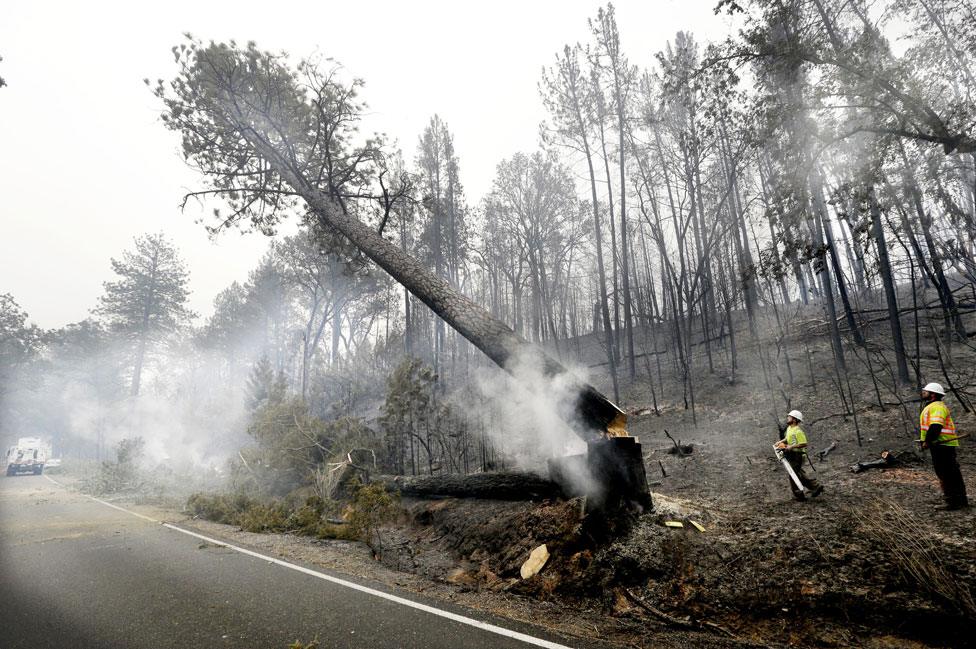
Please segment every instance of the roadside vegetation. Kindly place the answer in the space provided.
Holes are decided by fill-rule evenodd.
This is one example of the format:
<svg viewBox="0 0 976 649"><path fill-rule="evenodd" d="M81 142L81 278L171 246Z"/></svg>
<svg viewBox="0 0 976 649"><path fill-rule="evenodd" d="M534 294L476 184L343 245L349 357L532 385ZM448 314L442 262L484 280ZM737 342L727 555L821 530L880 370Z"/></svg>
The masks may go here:
<svg viewBox="0 0 976 649"><path fill-rule="evenodd" d="M193 464L154 461L146 456L144 439L140 437L122 439L114 448L114 459L100 461L71 459L56 470L62 480L66 480L84 493L95 496L122 499L137 503L182 508L188 496L196 490L212 490L224 483L223 475L212 469L205 469Z"/></svg>
<svg viewBox="0 0 976 649"><path fill-rule="evenodd" d="M222 493L193 493L186 502L187 510L194 516L221 523L235 525L250 532L285 532L325 539L363 540L378 553L383 549L378 525L396 518L399 499L380 484L363 484L363 477L379 469L378 459L385 459L383 438L356 417L341 417L327 421L313 416L301 398L287 393L280 378L274 375L266 363L259 363L248 381L249 422L247 429L251 443L241 449L229 465L229 474ZM354 460L369 463L369 468L357 465ZM397 383L393 382L393 393L396 400Z"/></svg>
<svg viewBox="0 0 976 649"><path fill-rule="evenodd" d="M142 457L144 446L144 440L139 437L121 440L115 448L116 459L112 461L107 460L100 463L95 470L83 476L80 481L80 487L83 492L95 495L104 495L122 493L133 493L141 491L146 487L146 479L138 464Z"/></svg>
<svg viewBox="0 0 976 649"><path fill-rule="evenodd" d="M190 515L215 522L237 526L245 531L288 533L324 539L351 540L365 541L378 554L383 547L379 526L394 519L399 512L398 499L386 491L382 485L357 485L349 502L327 501L314 495L301 499L295 494L281 499L251 497L241 494L194 494L188 499L186 506Z"/></svg>

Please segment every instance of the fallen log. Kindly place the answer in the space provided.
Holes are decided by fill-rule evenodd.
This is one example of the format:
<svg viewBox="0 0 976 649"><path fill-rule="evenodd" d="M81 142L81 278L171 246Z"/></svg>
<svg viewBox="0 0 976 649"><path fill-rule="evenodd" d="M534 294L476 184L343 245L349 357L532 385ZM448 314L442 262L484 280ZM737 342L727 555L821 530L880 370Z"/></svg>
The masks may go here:
<svg viewBox="0 0 976 649"><path fill-rule="evenodd" d="M838 445L836 439L827 448L820 450L817 454L818 458L820 462L824 462L826 458L830 453L836 449Z"/></svg>
<svg viewBox="0 0 976 649"><path fill-rule="evenodd" d="M914 452L908 451L899 452L895 451L883 450L878 459L867 461L859 461L850 467L851 472L858 473L874 468L887 468L912 464L920 464L921 460Z"/></svg>
<svg viewBox="0 0 976 649"><path fill-rule="evenodd" d="M425 498L452 497L519 501L524 500L543 500L563 497L563 492L559 485L552 481L534 474L523 472L487 472L467 475L454 474L435 476L393 476L383 475L371 477L370 482L383 484L387 490L409 497Z"/></svg>

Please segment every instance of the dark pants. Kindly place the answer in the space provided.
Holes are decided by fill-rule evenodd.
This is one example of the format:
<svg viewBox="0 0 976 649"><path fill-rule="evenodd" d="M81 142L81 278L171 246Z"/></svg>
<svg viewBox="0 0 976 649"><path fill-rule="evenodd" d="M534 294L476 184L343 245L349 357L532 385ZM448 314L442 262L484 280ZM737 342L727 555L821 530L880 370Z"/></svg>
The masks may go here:
<svg viewBox="0 0 976 649"><path fill-rule="evenodd" d="M820 486L817 480L807 476L804 471L805 454L786 452L785 456L788 462L804 487L808 490L812 491L817 490ZM793 479L788 477L791 489L795 497L799 498L803 497L803 491L794 483Z"/></svg>
<svg viewBox="0 0 976 649"><path fill-rule="evenodd" d="M963 505L968 504L965 484L962 477L956 454L957 446L933 445L930 448L934 469L940 483L945 501L950 505Z"/></svg>

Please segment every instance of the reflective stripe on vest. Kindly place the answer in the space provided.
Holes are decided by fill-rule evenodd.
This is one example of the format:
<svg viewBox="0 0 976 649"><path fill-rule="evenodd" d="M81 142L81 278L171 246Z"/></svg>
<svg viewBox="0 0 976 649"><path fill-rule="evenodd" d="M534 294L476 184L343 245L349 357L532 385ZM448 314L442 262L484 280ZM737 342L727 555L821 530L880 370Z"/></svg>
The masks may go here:
<svg viewBox="0 0 976 649"><path fill-rule="evenodd" d="M942 429L936 441L941 445L946 446L959 446L956 429L948 409L944 402L940 401L933 401L926 406L922 411L920 415L920 440L924 440L926 433L931 425L936 424L942 424Z"/></svg>

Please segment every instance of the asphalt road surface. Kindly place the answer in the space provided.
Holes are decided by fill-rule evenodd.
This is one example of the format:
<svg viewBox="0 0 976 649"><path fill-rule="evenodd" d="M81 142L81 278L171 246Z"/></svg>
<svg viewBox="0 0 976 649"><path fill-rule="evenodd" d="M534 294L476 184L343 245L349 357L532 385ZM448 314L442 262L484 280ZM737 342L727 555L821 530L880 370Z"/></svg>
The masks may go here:
<svg viewBox="0 0 976 649"><path fill-rule="evenodd" d="M381 586L310 568L247 553L247 548L222 547L151 520L106 505L55 484L43 476L0 477L0 645L3 649L82 648L213 648L226 647L283 649L296 640L307 642L317 638L320 647L419 648L555 647L572 644L530 627L429 601Z"/></svg>

